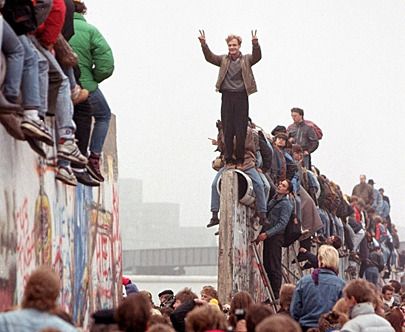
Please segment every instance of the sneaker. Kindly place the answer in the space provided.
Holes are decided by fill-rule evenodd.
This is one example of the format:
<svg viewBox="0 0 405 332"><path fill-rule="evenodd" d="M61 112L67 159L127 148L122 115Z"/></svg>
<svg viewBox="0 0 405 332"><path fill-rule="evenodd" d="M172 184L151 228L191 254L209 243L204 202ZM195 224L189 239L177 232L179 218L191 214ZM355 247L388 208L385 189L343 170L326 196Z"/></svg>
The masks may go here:
<svg viewBox="0 0 405 332"><path fill-rule="evenodd" d="M82 166L86 165L88 161L86 157L82 155L79 149L74 140L75 139L66 139L62 142L58 143L58 150L57 154L58 158L59 158L73 162L74 162Z"/></svg>
<svg viewBox="0 0 405 332"><path fill-rule="evenodd" d="M104 178L101 173L100 168L100 156L93 153L91 153L89 158L88 159L88 163L86 166L87 170L91 176L95 179L100 182L104 182L105 179Z"/></svg>
<svg viewBox="0 0 405 332"><path fill-rule="evenodd" d="M39 119L34 119L24 118L24 119L21 124L21 128L24 133L26 137L30 137L41 141L50 146L54 146L54 141L52 137L52 135L50 131L43 120Z"/></svg>
<svg viewBox="0 0 405 332"><path fill-rule="evenodd" d="M89 175L89 174L86 169L81 169L79 172L78 170L73 168L73 172L78 182L86 186L93 187L98 187L100 186L100 182L99 182Z"/></svg>
<svg viewBox="0 0 405 332"><path fill-rule="evenodd" d="M86 89L81 88L79 85L76 85L72 92L71 96L73 104L76 105L81 103L87 100L89 96L89 91Z"/></svg>
<svg viewBox="0 0 405 332"><path fill-rule="evenodd" d="M38 154L41 157L45 159L47 158L46 152L45 151L43 147L43 143L36 139L31 137L26 137L26 139L32 150Z"/></svg>
<svg viewBox="0 0 405 332"><path fill-rule="evenodd" d="M70 167L62 166L58 166L57 168L56 179L68 185L75 186L77 185L77 180L71 168Z"/></svg>

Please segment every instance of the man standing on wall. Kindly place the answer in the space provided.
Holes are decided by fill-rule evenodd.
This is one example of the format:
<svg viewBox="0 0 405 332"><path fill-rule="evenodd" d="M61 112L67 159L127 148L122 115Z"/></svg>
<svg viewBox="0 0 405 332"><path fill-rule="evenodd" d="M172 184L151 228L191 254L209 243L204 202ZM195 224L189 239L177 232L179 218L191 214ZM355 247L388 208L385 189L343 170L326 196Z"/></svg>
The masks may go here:
<svg viewBox="0 0 405 332"><path fill-rule="evenodd" d="M291 116L294 122L287 129L289 137L294 141L292 142L299 145L302 147L304 155L304 165L307 169L311 169L311 154L317 149L319 145L319 141L317 136L313 128L308 125L304 120L304 111L299 108L291 108Z"/></svg>
<svg viewBox="0 0 405 332"><path fill-rule="evenodd" d="M256 84L251 67L261 59L261 49L256 35L256 31L252 32L252 54L242 55L240 49L242 40L240 36L234 35L229 35L226 39L228 47L228 55L216 55L211 52L206 42L205 33L202 29L199 38L205 58L208 62L220 67L216 88L222 95L221 118L224 134L225 148L224 157L225 161L228 166L234 165L238 166L243 164L244 160L246 132L247 128L249 112L248 96L257 91ZM233 140L236 135L236 160L232 157L233 149Z"/></svg>

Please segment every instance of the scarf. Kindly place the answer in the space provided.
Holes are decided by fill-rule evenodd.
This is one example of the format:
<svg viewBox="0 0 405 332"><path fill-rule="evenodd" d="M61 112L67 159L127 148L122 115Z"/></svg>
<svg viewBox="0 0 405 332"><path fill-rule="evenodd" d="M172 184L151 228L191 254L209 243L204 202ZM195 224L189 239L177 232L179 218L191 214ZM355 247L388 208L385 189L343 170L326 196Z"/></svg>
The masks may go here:
<svg viewBox="0 0 405 332"><path fill-rule="evenodd" d="M314 269L311 275L312 279L317 287L319 283L319 276L321 269L325 269L331 271L336 275L337 275L337 273L334 269L325 267L321 268L318 268Z"/></svg>

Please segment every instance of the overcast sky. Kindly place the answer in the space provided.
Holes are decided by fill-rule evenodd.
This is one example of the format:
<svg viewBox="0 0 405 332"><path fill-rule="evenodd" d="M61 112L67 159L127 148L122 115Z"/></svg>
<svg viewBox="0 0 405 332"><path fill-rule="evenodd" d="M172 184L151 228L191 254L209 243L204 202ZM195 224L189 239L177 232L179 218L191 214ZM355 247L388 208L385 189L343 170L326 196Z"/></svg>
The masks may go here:
<svg viewBox="0 0 405 332"><path fill-rule="evenodd" d="M224 38L230 33L240 34L243 39L241 51L251 53L251 30L255 28L262 48L262 60L253 67L259 91L250 97L250 115L255 122L269 131L279 124L287 125L291 122L290 111L292 107L304 108L306 118L316 122L322 129L325 135L313 157L313 162L323 173L336 182L349 194L362 172L377 182L376 187L383 187L391 200L393 221L398 225L402 224L405 216L403 191L405 187L404 171L405 159L404 147L405 93L405 2L397 0L386 1L376 0L251 1L129 0L110 1L102 0L87 0L88 21L98 27L113 48L116 65L114 75L101 85L113 111L117 115L120 176L143 179L144 200L148 202L173 202L181 204L181 226L204 226L210 218L210 185L215 173L210 167L215 155L208 139L216 135L215 121L220 117L220 94L215 92L218 69L204 60L197 37L199 28L205 30L208 45L215 54L228 52Z"/></svg>

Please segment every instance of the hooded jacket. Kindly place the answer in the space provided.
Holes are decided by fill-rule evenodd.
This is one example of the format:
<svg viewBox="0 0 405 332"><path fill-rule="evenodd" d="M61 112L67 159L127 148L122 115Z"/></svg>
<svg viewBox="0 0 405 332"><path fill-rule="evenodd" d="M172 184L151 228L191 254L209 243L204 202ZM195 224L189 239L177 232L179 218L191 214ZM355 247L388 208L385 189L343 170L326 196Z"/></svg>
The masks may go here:
<svg viewBox="0 0 405 332"><path fill-rule="evenodd" d="M69 42L79 59L79 66L81 74L80 78L80 82L83 87L84 88L91 92L95 91L98 87L99 83L111 76L114 70L114 60L112 51L107 42L97 28L87 23L83 15L74 12L74 29L75 33Z"/></svg>
<svg viewBox="0 0 405 332"><path fill-rule="evenodd" d="M342 327L341 332L395 332L393 328L387 320L375 314L374 308L371 303L359 303L354 306L351 311L351 319Z"/></svg>

